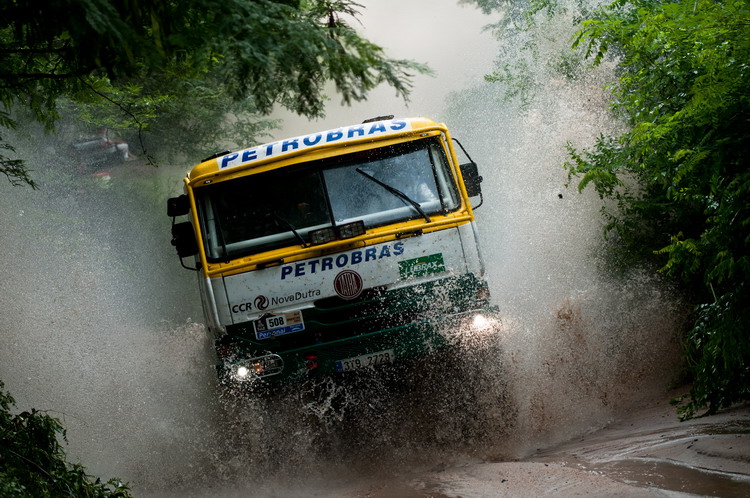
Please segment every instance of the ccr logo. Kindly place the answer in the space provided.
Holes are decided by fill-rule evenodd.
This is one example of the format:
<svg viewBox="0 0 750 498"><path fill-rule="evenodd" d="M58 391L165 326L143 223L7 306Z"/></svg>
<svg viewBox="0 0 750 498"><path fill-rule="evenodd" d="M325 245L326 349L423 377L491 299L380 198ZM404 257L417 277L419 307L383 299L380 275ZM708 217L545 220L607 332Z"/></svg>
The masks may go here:
<svg viewBox="0 0 750 498"><path fill-rule="evenodd" d="M263 295L258 295L254 300L254 304L257 310L265 310L268 306L268 299Z"/></svg>
<svg viewBox="0 0 750 498"><path fill-rule="evenodd" d="M231 311L235 314L243 312L249 312L252 308L252 307L251 303L240 303L242 304L234 305L232 306Z"/></svg>

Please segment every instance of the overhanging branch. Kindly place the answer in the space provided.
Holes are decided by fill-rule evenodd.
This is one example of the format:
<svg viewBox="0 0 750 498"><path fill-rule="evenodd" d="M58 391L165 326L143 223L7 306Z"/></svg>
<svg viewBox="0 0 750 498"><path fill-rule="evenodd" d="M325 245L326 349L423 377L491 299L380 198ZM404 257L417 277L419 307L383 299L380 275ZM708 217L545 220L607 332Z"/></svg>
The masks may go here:
<svg viewBox="0 0 750 498"><path fill-rule="evenodd" d="M144 124L137 116L119 102L115 101L109 96L93 87L89 82L84 79L79 77L79 80L93 92L108 101L117 106L124 113L131 117L131 118L138 126L138 137L140 146L143 154L146 158L149 164L156 165L152 157L147 153L143 139L142 131L143 133Z"/></svg>

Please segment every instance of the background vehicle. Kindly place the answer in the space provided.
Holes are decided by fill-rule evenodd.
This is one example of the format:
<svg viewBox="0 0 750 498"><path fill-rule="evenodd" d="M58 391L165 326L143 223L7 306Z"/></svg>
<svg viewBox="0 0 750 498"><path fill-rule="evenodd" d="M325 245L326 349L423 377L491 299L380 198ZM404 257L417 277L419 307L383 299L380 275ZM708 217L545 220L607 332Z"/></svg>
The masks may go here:
<svg viewBox="0 0 750 498"><path fill-rule="evenodd" d="M216 334L219 376L228 382L271 381L354 370L398 361L432 351L451 342L452 335L487 326L492 314L470 198L481 196L480 177L473 161L459 166L448 128L425 118L392 119L392 115L355 125L270 143L231 153L216 154L195 167L184 180L185 194L168 200L168 215L173 217L173 242L181 259L194 256L207 327ZM174 216L189 215L189 222L175 223Z"/></svg>
<svg viewBox="0 0 750 498"><path fill-rule="evenodd" d="M133 157L130 153L128 144L121 140L110 138L107 128L98 128L95 136L78 139L70 144L68 154L76 164L94 169L123 163Z"/></svg>

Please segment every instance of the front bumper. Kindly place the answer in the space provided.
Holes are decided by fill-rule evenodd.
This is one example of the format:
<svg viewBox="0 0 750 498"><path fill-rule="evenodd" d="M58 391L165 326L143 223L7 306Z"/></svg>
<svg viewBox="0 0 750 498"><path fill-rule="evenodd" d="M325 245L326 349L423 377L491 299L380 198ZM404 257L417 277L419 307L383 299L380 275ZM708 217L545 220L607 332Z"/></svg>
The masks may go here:
<svg viewBox="0 0 750 498"><path fill-rule="evenodd" d="M222 381L231 384L271 384L300 381L309 378L343 373L348 369L343 360L365 357L386 351L388 362L397 363L438 351L472 335L492 333L496 331L500 322L495 307L486 306L467 311L436 317L426 317L410 323L318 344L281 351L260 351L240 341L225 343L217 346L220 362L217 366L219 377ZM363 365L362 368L378 368L370 366Z"/></svg>

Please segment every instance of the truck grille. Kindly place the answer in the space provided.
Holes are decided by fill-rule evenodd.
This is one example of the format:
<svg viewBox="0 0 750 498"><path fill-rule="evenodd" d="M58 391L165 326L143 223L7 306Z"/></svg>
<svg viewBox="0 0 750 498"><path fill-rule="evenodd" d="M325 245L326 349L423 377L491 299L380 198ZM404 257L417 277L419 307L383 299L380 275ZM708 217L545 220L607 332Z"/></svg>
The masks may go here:
<svg viewBox="0 0 750 498"><path fill-rule="evenodd" d="M304 331L260 341L256 340L252 324L248 322L227 327L229 335L254 344L259 348L271 351L282 351L315 345L400 326L443 314L457 312L477 306L476 290L479 282L473 275L459 277L452 277L389 291L382 287L366 289L354 300L345 300L338 297L328 297L314 302L314 308L303 309Z"/></svg>

